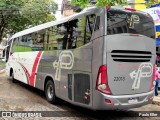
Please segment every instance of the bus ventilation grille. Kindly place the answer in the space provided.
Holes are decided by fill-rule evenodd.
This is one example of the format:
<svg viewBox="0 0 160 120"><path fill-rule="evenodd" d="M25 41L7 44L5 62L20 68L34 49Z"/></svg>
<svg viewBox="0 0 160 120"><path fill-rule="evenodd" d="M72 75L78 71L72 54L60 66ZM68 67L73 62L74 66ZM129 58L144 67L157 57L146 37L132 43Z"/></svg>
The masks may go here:
<svg viewBox="0 0 160 120"><path fill-rule="evenodd" d="M152 53L148 51L140 51L126 50L112 50L111 55L114 61L121 62L149 62L152 56Z"/></svg>

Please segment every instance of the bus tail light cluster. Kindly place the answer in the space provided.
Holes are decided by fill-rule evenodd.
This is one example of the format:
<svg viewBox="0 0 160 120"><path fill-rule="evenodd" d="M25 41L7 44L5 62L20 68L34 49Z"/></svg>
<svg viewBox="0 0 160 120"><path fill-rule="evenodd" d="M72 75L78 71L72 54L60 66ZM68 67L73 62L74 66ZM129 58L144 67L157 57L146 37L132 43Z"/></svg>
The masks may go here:
<svg viewBox="0 0 160 120"><path fill-rule="evenodd" d="M152 80L150 88L150 90L151 92L154 88L155 77L156 65L154 65L153 69Z"/></svg>
<svg viewBox="0 0 160 120"><path fill-rule="evenodd" d="M103 66L100 66L98 73L96 85L96 90L97 90L105 94L111 95L112 94L108 85L107 73L107 69L106 65L101 65Z"/></svg>
<svg viewBox="0 0 160 120"><path fill-rule="evenodd" d="M106 8L108 11L111 7L112 6L106 6Z"/></svg>

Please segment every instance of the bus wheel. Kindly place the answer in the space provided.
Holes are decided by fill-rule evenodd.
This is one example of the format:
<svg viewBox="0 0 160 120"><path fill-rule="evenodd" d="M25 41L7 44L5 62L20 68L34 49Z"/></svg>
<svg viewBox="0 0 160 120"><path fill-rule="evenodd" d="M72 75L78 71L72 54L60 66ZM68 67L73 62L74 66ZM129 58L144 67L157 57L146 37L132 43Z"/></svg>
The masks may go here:
<svg viewBox="0 0 160 120"><path fill-rule="evenodd" d="M52 80L48 80L45 86L45 94L47 101L49 101L51 103L56 103L55 89L54 84Z"/></svg>
<svg viewBox="0 0 160 120"><path fill-rule="evenodd" d="M14 74L13 71L11 76L12 78L12 82L15 83L16 83L16 79L14 78Z"/></svg>

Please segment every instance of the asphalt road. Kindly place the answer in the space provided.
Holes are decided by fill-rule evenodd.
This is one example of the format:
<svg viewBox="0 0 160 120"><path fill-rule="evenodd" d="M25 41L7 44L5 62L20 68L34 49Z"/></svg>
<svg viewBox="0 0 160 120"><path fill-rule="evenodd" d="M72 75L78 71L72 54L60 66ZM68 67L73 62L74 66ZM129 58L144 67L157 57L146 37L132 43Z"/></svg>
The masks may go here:
<svg viewBox="0 0 160 120"><path fill-rule="evenodd" d="M64 101L62 101L61 99L59 103L55 105L51 104L46 101L44 93L41 91L24 84L20 82L14 83L4 74L0 74L0 111L20 111L18 112L25 111L49 111L42 114L48 117L46 117L40 118L32 118L34 117L27 118L13 117L15 118L5 117L1 117L0 120L28 120L33 120L37 119L38 120L42 120L46 119L51 120L79 120L107 120L114 119L119 120L123 119L128 120L149 120L147 119L159 120L160 118L156 117L138 117L137 114L141 113L138 111L160 111L160 106L150 104L146 106L144 106L140 108L134 109L127 111L94 111L74 106ZM53 112L48 112L51 111ZM51 117L48 116L53 116Z"/></svg>

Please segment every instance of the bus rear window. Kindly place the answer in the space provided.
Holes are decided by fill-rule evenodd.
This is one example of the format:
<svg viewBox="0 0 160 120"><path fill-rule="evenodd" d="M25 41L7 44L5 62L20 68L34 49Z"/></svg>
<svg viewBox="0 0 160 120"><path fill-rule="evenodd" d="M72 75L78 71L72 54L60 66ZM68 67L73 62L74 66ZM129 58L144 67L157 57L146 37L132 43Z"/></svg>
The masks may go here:
<svg viewBox="0 0 160 120"><path fill-rule="evenodd" d="M111 9L107 11L107 33L108 35L115 34L128 33L135 34L139 34L144 35L151 38L155 38L155 31L153 19L145 14L138 12L130 12L119 10Z"/></svg>

